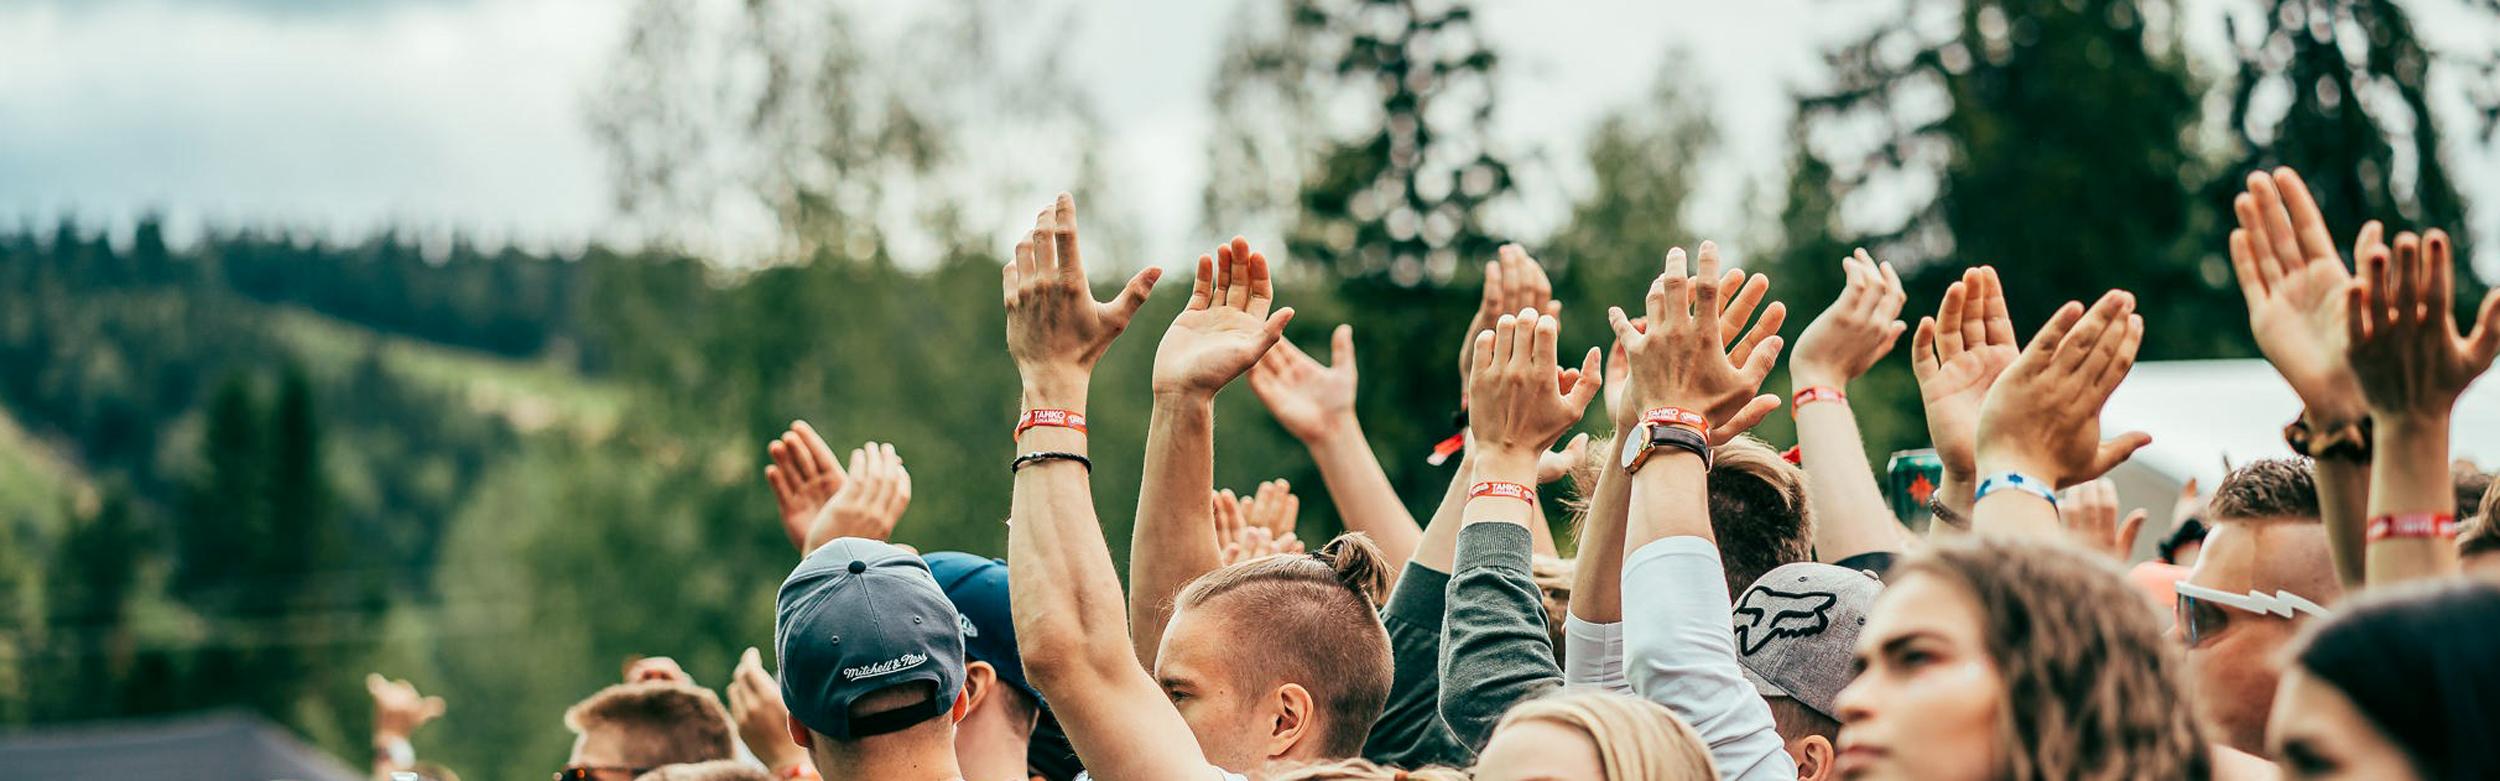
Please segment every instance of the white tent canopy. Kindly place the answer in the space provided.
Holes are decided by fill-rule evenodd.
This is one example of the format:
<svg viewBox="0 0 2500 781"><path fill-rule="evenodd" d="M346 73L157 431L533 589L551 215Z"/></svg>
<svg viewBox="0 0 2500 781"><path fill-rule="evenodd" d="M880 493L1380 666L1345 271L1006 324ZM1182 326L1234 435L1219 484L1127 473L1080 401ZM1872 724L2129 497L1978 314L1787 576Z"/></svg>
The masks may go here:
<svg viewBox="0 0 2500 781"><path fill-rule="evenodd" d="M2152 513L2145 537L2159 536L2154 530L2168 528L2169 512L2180 485L2192 476L2208 494L2225 474L2225 459L2234 464L2293 455L2281 438L2281 429L2301 412L2299 399L2267 362L2257 359L2140 362L2107 403L2100 420L2104 437L2135 429L2149 433L2154 441L2112 476L2120 487L2122 507L2145 507ZM2452 457L2471 459L2487 470L2500 466L2500 380L2486 379L2470 387L2455 410L2451 441Z"/></svg>

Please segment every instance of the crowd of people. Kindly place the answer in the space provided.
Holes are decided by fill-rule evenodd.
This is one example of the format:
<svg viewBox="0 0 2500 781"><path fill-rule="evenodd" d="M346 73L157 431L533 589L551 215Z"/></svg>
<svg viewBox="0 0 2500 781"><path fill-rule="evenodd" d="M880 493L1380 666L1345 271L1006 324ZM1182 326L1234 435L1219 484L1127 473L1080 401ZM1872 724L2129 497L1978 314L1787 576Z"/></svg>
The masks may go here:
<svg viewBox="0 0 2500 781"><path fill-rule="evenodd" d="M1007 345L1023 390L1001 476L1014 482L1005 561L888 543L911 498L911 478L893 445L869 442L841 457L803 420L768 445L765 478L799 562L779 587L772 663L749 647L719 696L667 659L645 659L562 715L577 738L556 779L875 779L892 781L1438 779L2473 779L2500 776L2500 547L2490 478L2449 460L2455 401L2500 353L2500 291L2481 301L2469 331L2458 320L2448 235L2360 227L2346 259L2296 172L2251 173L2226 242L2257 345L2305 407L2282 431L2291 456L2235 465L2208 496L2190 484L2147 560L2133 561L2148 515L2122 511L2105 476L2151 439L2101 430L2100 408L2132 368L2146 325L2129 290L2066 304L2023 340L1994 267L1972 267L1912 326L1899 276L1863 251L1841 260L1846 286L1789 345L1770 278L1727 268L1713 243L1671 251L1646 290L1625 290L1601 345L1566 355L1546 272L1518 246L1485 264L1482 302L1455 345L1464 429L1448 489L1421 524L1392 488L1355 412L1358 377L1351 327L1336 327L1325 364L1281 337L1294 311L1277 300L1268 258L1238 237L1197 260L1188 302L1156 346L1147 411L1148 436L1125 587L1095 509L1087 430L1093 369L1163 276L1150 267L1098 302L1083 263L1075 202L1064 194L1043 210L1001 271ZM1905 336L1941 475L1919 533L1898 519L1867 459L1848 390ZM1306 546L1292 485L1272 480L1243 495L1214 486L1216 394L1243 378L1279 424L1306 445L1348 533ZM377 779L452 779L453 772L417 761L408 740L444 703L375 675ZM1784 455L1746 432L1783 407L1796 418L1797 448ZM1564 485L1572 554L1561 556L1539 492ZM1593 408L1611 435L1561 441ZM1785 399L1762 387L1783 357L1791 384Z"/></svg>

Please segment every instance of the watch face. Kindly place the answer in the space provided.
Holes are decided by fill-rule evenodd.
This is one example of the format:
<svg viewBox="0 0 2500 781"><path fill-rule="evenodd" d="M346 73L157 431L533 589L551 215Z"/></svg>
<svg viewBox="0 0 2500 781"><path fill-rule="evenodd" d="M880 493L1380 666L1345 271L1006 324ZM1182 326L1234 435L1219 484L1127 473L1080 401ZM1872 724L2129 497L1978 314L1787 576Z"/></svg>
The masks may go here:
<svg viewBox="0 0 2500 781"><path fill-rule="evenodd" d="M1650 442L1650 424L1644 422L1630 429L1621 437L1623 447L1621 455L1621 465L1628 470L1637 462L1638 458L1647 448Z"/></svg>

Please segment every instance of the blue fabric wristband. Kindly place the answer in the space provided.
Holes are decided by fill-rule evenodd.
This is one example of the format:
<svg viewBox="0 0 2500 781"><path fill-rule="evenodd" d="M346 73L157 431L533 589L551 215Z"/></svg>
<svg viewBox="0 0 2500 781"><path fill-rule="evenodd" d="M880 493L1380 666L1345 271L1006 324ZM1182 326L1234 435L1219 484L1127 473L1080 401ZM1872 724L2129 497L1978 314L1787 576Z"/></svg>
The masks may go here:
<svg viewBox="0 0 2500 781"><path fill-rule="evenodd" d="M1983 479L1978 485L1974 493L1974 503L1999 490L2016 490L2032 494L2046 501L2055 509L2058 503L2056 493L2048 482L2021 473L2008 471L1995 474Z"/></svg>

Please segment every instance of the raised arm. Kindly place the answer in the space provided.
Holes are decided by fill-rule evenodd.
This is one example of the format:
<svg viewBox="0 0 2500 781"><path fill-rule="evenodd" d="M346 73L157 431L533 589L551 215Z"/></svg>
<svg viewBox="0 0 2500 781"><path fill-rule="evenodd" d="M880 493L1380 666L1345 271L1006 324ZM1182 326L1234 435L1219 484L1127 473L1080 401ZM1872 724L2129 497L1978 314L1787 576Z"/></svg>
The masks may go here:
<svg viewBox="0 0 2500 781"><path fill-rule="evenodd" d="M1814 548L1818 561L1833 562L1869 552L1900 552L1902 537L1865 454L1863 439L1845 392L1847 383L1862 375L1893 348L1906 325L1897 319L1906 298L1899 279L1889 263L1878 264L1861 249L1842 261L1847 281L1841 296L1805 329L1791 355L1792 404L1806 481L1807 500L1814 519Z"/></svg>
<svg viewBox="0 0 2500 781"><path fill-rule="evenodd" d="M2304 407L2287 438L2297 452L2313 457L2323 520L2338 578L2349 591L2363 585L2364 524L2369 492L2368 412L2357 377L2342 356L2348 351L2348 328L2342 298L2354 282L2304 181L2288 167L2270 173L2252 172L2247 179L2248 190L2233 200L2239 227L2230 233L2228 247L2237 281L2248 307L2251 330L2260 351L2302 401ZM2386 252L2381 225L2374 221L2362 226L2356 237L2355 258Z"/></svg>
<svg viewBox="0 0 2500 781"><path fill-rule="evenodd" d="M2020 350L1999 279L1993 267L1971 267L1946 290L1936 317L1922 317L1912 341L1912 365L1920 390L1931 441L1943 469L1934 497L1940 511L1927 530L1931 537L1949 537L1966 531L1978 480L1975 447L1981 404L2002 372L2013 363Z"/></svg>
<svg viewBox="0 0 2500 781"><path fill-rule="evenodd" d="M910 477L892 444L869 442L851 451L847 470L834 457L822 438L804 421L794 421L789 431L767 445L774 464L766 468L766 478L781 511L785 533L801 556L838 537L855 537L888 540L909 503L911 495Z"/></svg>
<svg viewBox="0 0 2500 781"><path fill-rule="evenodd" d="M1532 543L1528 527L1537 521L1534 481L1539 457L1574 424L1597 393L1601 368L1599 351L1592 347L1579 370L1561 370L1556 364L1557 321L1530 308L1498 319L1495 328L1478 335L1469 390L1476 459L1458 543L1457 566L1447 596L1446 642L1442 651L1440 712L1456 738L1471 749L1482 745L1503 713L1513 704L1562 683L1562 672L1554 661L1541 594L1529 571Z"/></svg>
<svg viewBox="0 0 2500 781"><path fill-rule="evenodd" d="M2143 318L2133 313L2133 295L2112 289L2087 310L2073 301L2060 308L1988 392L1979 417L1975 455L1981 476L1972 517L1975 532L2064 540L2052 492L2103 476L2151 440L2146 434L2131 431L2105 442L2100 439L2100 410L2130 370L2143 335Z"/></svg>
<svg viewBox="0 0 2500 781"><path fill-rule="evenodd" d="M416 688L406 679L393 680L376 673L369 673L365 683L374 703L372 778L376 781L387 781L393 772L412 770L416 760L410 739L416 730L444 714L446 704L440 696L421 696Z"/></svg>
<svg viewBox="0 0 2500 781"><path fill-rule="evenodd" d="M1292 309L1271 309L1273 290L1267 258L1238 236L1211 255L1201 255L1189 305L1172 321L1156 351L1153 372L1153 402L1131 551L1129 609L1137 660L1151 668L1174 598L1189 581L1222 565L1207 498L1213 486L1213 401L1222 388L1249 370L1279 339Z"/></svg>
<svg viewBox="0 0 2500 781"><path fill-rule="evenodd" d="M1009 530L1010 594L1020 656L1029 682L1041 693L1094 777L1106 781L1146 781L1213 777L1187 725L1139 663L1129 640L1119 581L1095 513L1088 479L1087 440L1082 424L1093 366L1143 303L1160 272L1153 267L1139 273L1112 303L1094 302L1079 260L1073 202L1063 194L1003 271L1009 348L1021 376L1023 417L1019 427Z"/></svg>
<svg viewBox="0 0 2500 781"><path fill-rule="evenodd" d="M1625 440L1636 427L1643 409L1633 399L1637 394L1622 340L1617 337L1608 355L1603 391L1607 412L1616 432L1612 450L1602 456L1602 470L1578 529L1574 582L1566 620L1566 671L1570 683L1596 685L1630 694L1622 669L1622 570L1631 481L1622 457ZM1785 305L1775 301L1755 320L1769 287L1767 276L1729 271L1717 282L1719 295L1727 302L1720 312L1720 335L1745 334L1729 345L1728 361L1744 366L1759 349L1776 356L1780 348L1775 336L1785 319ZM1731 421L1709 433L1712 447L1724 443L1777 409L1776 397L1742 398L1739 406L1704 413L1713 419ZM1630 322L1635 331L1645 327L1645 319Z"/></svg>
<svg viewBox="0 0 2500 781"><path fill-rule="evenodd" d="M1305 444L1348 531L1368 533L1397 570L1413 557L1423 532L1392 486L1362 430L1355 408L1357 373L1352 326L1340 324L1332 335L1333 365L1324 366L1289 341L1279 341L1250 371L1249 386L1284 429Z"/></svg>
<svg viewBox="0 0 2500 781"><path fill-rule="evenodd" d="M1730 420L1714 428L1705 410L1726 409L1753 397L1770 370L1776 348L1757 352L1741 365L1722 353L1721 322L1714 316L1719 292L1706 281L1717 273L1716 245L1704 242L1699 253L1701 283L1687 277L1683 250L1669 252L1663 274L1648 291L1646 330L1635 327L1619 308L1610 310L1610 320L1629 357L1638 406L1645 410L1626 463L1632 482L1623 574L1623 592L1641 595L1649 604L1626 613L1623 627L1626 676L1637 693L1669 709L1692 726L1709 745L1715 765L1726 778L1795 778L1796 767L1785 751L1767 706L1740 672L1730 627L1731 608L1708 510L1708 442L1713 434L1740 432L1760 418Z"/></svg>
<svg viewBox="0 0 2500 781"><path fill-rule="evenodd" d="M2473 332L2460 334L2453 310L2453 244L2444 232L2434 228L2424 237L2400 233L2391 252L2375 252L2363 258L2364 273L2346 296L2350 364L2375 423L2365 573L2370 587L2406 580L2443 577L2457 573L2455 499L2448 471L2451 417L2456 400L2500 352L2500 289L2483 300Z"/></svg>

